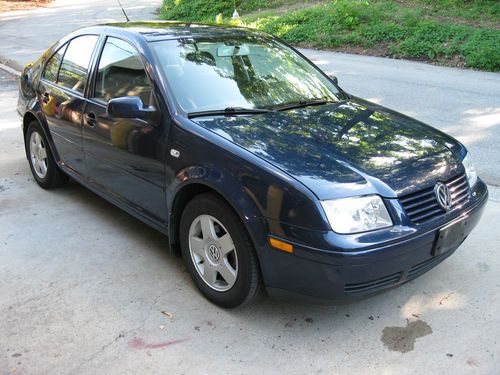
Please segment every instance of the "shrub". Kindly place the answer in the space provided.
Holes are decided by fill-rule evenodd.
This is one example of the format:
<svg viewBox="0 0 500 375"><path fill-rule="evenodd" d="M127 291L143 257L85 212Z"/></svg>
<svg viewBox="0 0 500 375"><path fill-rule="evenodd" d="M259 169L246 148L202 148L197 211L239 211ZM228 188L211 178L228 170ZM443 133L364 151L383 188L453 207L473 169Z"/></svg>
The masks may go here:
<svg viewBox="0 0 500 375"><path fill-rule="evenodd" d="M303 8L283 14L278 14L271 11L250 17L243 17L243 23L281 37L291 43L324 48L337 48L345 46L362 46L366 48L377 48L377 53L382 53L402 58L425 59L442 62L459 60L466 62L467 66L478 69L500 71L500 30L496 27L484 26L481 22L498 22L500 14L500 1L492 0L414 0L411 6L406 2L404 6L393 0L332 0L323 4ZM232 0L165 0L161 18L195 21L213 22L218 14L222 14L219 22L230 23L234 5ZM271 8L287 3L300 2L296 0L236 0L236 6L241 15L259 8ZM473 25L464 24L466 19L474 19ZM448 16L460 17L458 22ZM440 14L437 20L435 14Z"/></svg>

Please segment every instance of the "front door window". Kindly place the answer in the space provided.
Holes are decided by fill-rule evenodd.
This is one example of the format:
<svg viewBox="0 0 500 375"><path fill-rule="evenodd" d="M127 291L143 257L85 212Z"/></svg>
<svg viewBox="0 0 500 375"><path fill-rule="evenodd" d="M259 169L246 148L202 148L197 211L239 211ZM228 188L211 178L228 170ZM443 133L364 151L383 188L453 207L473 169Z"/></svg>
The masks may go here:
<svg viewBox="0 0 500 375"><path fill-rule="evenodd" d="M112 98L128 96L136 96L140 97L145 107L152 105L152 90L151 85L138 52L128 43L117 38L109 37L106 42L99 63L94 97L108 102Z"/></svg>

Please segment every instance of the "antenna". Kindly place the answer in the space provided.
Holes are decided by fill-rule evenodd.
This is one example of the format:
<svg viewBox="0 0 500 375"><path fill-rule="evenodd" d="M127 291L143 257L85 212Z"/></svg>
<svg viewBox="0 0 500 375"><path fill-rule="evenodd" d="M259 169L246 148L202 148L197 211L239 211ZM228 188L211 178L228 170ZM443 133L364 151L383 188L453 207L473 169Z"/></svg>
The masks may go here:
<svg viewBox="0 0 500 375"><path fill-rule="evenodd" d="M125 17L127 22L131 21L130 20L127 15L120 1L121 0L117 0L118 3Z"/></svg>

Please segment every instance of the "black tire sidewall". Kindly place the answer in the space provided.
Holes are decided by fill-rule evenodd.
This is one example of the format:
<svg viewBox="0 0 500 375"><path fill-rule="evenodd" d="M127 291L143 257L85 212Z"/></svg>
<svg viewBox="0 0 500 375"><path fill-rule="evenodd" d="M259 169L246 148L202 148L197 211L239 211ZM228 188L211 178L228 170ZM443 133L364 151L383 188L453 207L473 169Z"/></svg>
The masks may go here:
<svg viewBox="0 0 500 375"><path fill-rule="evenodd" d="M38 122L34 121L29 124L28 129L26 133L25 144L26 154L28 158L29 165L33 176L36 182L42 187L46 189L50 188L53 184L57 177L56 174L58 172L56 163L52 155L51 149L44 132ZM44 178L40 178L35 171L31 161L30 146L30 139L33 132L36 132L40 135L43 141L47 155L47 173Z"/></svg>
<svg viewBox="0 0 500 375"><path fill-rule="evenodd" d="M240 219L228 205L216 196L207 194L196 198L188 204L182 214L180 226L180 238L182 254L188 271L196 285L207 298L218 305L227 308L233 308L245 303L255 291L259 276L258 265L253 245ZM211 215L221 222L229 233L234 243L238 261L238 273L236 281L232 288L223 292L214 290L207 285L203 280L196 269L190 254L189 247L189 231L191 224L195 218L204 214Z"/></svg>

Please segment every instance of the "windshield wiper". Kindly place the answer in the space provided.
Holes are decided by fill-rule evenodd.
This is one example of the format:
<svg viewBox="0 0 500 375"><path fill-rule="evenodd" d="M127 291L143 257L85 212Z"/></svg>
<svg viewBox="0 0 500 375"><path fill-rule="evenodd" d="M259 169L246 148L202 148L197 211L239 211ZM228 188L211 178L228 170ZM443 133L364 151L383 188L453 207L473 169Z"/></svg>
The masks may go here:
<svg viewBox="0 0 500 375"><path fill-rule="evenodd" d="M333 100L323 99L318 99L316 100L312 100L300 101L288 103L280 104L270 107L273 110L279 111L291 109L296 108L301 108L309 106L323 105L333 103L338 101Z"/></svg>
<svg viewBox="0 0 500 375"><path fill-rule="evenodd" d="M205 116L221 115L228 116L238 115L251 114L260 114L264 113L275 112L270 109L258 108L254 108L232 107L228 107L222 110L209 110L205 111L191 112L187 114L188 118L200 117Z"/></svg>

